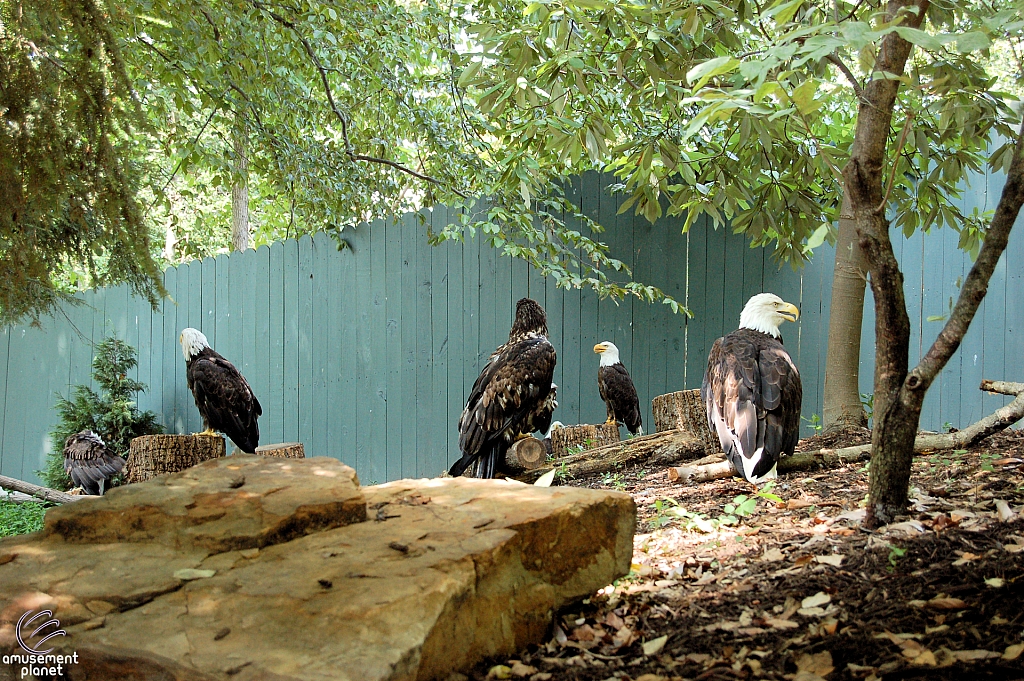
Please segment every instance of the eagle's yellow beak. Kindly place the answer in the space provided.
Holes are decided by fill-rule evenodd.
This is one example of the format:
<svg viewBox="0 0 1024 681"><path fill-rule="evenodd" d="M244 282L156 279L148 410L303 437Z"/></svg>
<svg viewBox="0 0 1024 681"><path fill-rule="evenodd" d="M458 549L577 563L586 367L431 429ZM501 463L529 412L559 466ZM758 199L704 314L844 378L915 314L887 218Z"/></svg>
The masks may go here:
<svg viewBox="0 0 1024 681"><path fill-rule="evenodd" d="M598 343L600 344L595 345L593 349L594 352L600 354L606 351L607 350L607 346L602 343Z"/></svg>
<svg viewBox="0 0 1024 681"><path fill-rule="evenodd" d="M790 303L785 303L777 310L787 321L795 322L799 317L799 311L798 307Z"/></svg>

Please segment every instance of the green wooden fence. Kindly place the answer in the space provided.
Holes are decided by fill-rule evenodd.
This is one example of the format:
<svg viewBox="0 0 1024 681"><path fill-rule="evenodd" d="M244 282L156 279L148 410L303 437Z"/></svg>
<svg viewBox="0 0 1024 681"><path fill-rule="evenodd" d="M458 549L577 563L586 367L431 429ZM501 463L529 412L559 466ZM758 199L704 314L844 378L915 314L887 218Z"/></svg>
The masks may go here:
<svg viewBox="0 0 1024 681"><path fill-rule="evenodd" d="M516 299L531 295L547 309L552 342L557 349L558 419L566 423L602 422L606 413L597 392L595 343L608 339L617 344L641 396L645 429L652 430L650 399L669 391L699 387L708 350L714 339L736 327L743 303L754 293L771 290L802 307L800 323L782 329L804 377L804 417L820 414L833 252L823 246L804 270L780 269L762 249L750 249L742 237L698 224L684 236L676 219L666 219L653 226L629 213L616 215L620 199L601 191L601 178L593 173L578 180L572 193L583 209L609 228L600 238L646 282L661 287L695 312L689 320L661 305L598 299L593 293L558 289L523 263L504 257L478 239L431 248L419 216L359 226L343 233L351 247L339 251L335 241L322 234L167 269L164 282L170 295L155 312L123 287L84 292L81 306L68 307L38 327L3 328L0 345L0 473L32 481L51 447L47 434L55 421L54 397L79 383L89 383L94 344L112 333L137 347L139 354L138 378L150 387L139 399L140 407L155 410L169 432L195 432L202 426L187 386L178 335L187 325L203 330L215 349L241 368L264 407L260 442L303 441L310 456L333 456L354 466L364 482L437 475L458 457L456 423L468 392L488 354L507 337ZM1024 282L1001 263L978 322L927 401L923 427L966 424L1005 399L978 394L979 378L1019 379L1015 361L1024 349L1020 300ZM946 312L947 299L969 266L949 230L940 236L899 240L899 253L907 270L907 293L915 323L915 352L940 329L925 318ZM863 386L870 392L873 322L865 323ZM970 199L991 208L997 181L987 178ZM444 208L422 214L435 231L448 222ZM1019 259L1024 235L1012 237L1010 260Z"/></svg>

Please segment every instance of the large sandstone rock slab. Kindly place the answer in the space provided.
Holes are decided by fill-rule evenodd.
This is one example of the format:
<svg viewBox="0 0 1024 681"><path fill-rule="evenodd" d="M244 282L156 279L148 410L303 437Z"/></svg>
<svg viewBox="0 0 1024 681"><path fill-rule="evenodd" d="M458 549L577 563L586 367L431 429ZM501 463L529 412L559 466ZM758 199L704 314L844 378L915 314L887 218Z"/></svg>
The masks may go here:
<svg viewBox="0 0 1024 681"><path fill-rule="evenodd" d="M279 462L262 460L262 465L313 464L290 471L281 507L274 506L274 484L258 487L260 466L235 457L203 465L190 479L182 473L135 486L132 505L114 495L82 504L82 517L66 508L47 522L46 534L0 541L0 648L11 649L14 622L29 608L49 607L70 635L50 641L65 651L78 651L81 661L68 678L268 680L316 680L439 679L491 656L507 655L548 635L552 614L564 604L587 595L629 571L636 508L627 494L570 488L539 488L512 482L467 479L405 480L359 490L340 464L325 459ZM336 503L341 496L349 500L335 526L322 519L312 523L287 518L309 516L311 508ZM361 495L366 521L351 523L351 490ZM131 529L101 530L96 521L126 518ZM225 469L246 477L245 485L224 489ZM196 523L214 508L226 509L222 516ZM232 538L238 528L246 539L241 550ZM284 526L302 527L298 532L266 531ZM224 469L233 460L245 468Z"/></svg>

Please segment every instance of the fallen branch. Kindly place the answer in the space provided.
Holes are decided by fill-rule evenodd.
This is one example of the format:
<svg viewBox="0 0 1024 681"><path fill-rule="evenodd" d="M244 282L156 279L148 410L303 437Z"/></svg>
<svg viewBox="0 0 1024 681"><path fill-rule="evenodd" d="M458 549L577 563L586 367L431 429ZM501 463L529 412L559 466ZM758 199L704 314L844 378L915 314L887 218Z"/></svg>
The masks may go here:
<svg viewBox="0 0 1024 681"><path fill-rule="evenodd" d="M62 504L71 502L87 498L97 498L89 495L72 495L45 487L40 486L13 478L0 475L0 487L10 490L21 492L53 503Z"/></svg>
<svg viewBox="0 0 1024 681"><path fill-rule="evenodd" d="M983 380L980 386L982 391L1017 396L1013 401L962 430L945 434L925 433L916 436L914 447L915 453L968 448L1024 418L1024 383ZM838 449L828 449L799 453L780 459L777 470L779 474L836 467L869 459L872 445L868 444ZM703 460L687 466L669 468L668 475L670 480L682 484L694 484L734 476L734 470L728 461L720 460L708 463Z"/></svg>
<svg viewBox="0 0 1024 681"><path fill-rule="evenodd" d="M704 444L690 433L677 430L672 430L638 437L585 451L581 453L562 457L516 477L519 481L532 482L545 473L557 467L566 477L577 477L597 473L603 473L628 463L648 462L654 464L665 464L699 458L705 454Z"/></svg>

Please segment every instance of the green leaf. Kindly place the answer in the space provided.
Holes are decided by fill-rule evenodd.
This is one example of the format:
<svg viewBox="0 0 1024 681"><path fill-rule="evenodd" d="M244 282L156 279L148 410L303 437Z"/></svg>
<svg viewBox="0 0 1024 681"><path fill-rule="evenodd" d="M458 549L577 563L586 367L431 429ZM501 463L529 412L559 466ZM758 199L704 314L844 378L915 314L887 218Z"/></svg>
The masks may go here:
<svg viewBox="0 0 1024 681"><path fill-rule="evenodd" d="M823 224L807 239L807 248L812 250L822 245L823 244L831 229L831 225L827 224Z"/></svg>
<svg viewBox="0 0 1024 681"><path fill-rule="evenodd" d="M736 58L729 56L715 58L701 63L687 72L686 79L694 90L699 89L705 85L712 77L730 72L738 67L740 63Z"/></svg>
<svg viewBox="0 0 1024 681"><path fill-rule="evenodd" d="M962 53L968 53L988 49L991 45L991 40L986 33L979 31L973 31L956 36L957 50Z"/></svg>
<svg viewBox="0 0 1024 681"><path fill-rule="evenodd" d="M933 35L919 29L899 26L893 29L897 34L905 40L924 49L936 51L942 49L943 41Z"/></svg>

